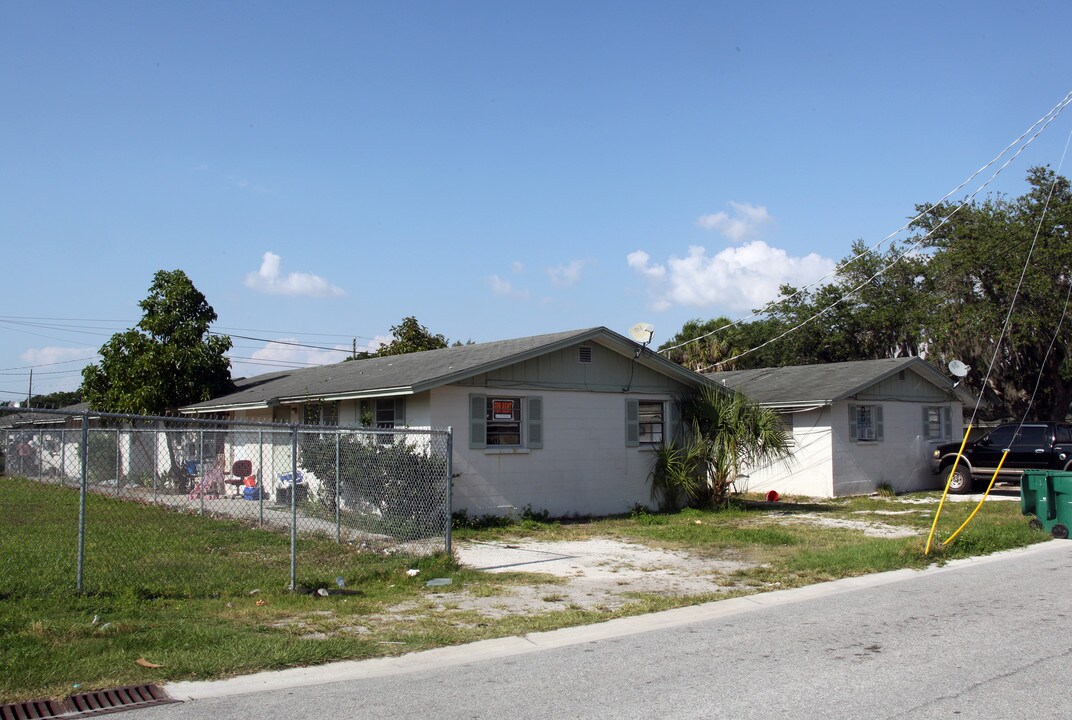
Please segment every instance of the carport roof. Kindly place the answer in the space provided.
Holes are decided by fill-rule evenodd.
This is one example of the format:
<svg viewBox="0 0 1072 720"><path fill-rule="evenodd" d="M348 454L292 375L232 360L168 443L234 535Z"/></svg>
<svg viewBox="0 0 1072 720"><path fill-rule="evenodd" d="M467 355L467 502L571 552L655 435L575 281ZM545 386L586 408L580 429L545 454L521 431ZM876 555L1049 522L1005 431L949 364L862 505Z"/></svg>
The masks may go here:
<svg viewBox="0 0 1072 720"><path fill-rule="evenodd" d="M604 327L592 328L384 357L375 357L304 369L282 371L235 380L236 392L181 408L184 414L214 413L259 408L314 399L327 401L409 394L420 392L584 342L594 341L631 355L642 346ZM644 352L636 360L694 387L710 383L705 378L654 353Z"/></svg>

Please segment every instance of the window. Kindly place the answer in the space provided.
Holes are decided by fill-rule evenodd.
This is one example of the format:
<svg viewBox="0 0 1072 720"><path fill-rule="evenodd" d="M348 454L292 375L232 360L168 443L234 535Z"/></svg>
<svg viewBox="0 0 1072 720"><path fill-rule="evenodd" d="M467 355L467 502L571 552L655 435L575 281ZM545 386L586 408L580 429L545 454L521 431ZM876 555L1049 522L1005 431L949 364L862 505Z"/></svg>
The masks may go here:
<svg viewBox="0 0 1072 720"><path fill-rule="evenodd" d="M359 414L358 420L361 427L382 430L405 426L404 399L399 397L365 399L360 401L358 410ZM396 435L388 433L377 433L374 440L381 445L391 445L394 441Z"/></svg>
<svg viewBox="0 0 1072 720"><path fill-rule="evenodd" d="M1032 425L1024 425L1017 434L1013 444L1014 449L1032 449L1045 447L1049 445L1051 441L1048 435L1048 429L1046 426Z"/></svg>
<svg viewBox="0 0 1072 720"><path fill-rule="evenodd" d="M625 404L625 447L654 446L680 435L680 417L675 411L674 403L663 400L641 400L626 397Z"/></svg>
<svg viewBox="0 0 1072 720"><path fill-rule="evenodd" d="M338 418L339 407L338 402L315 402L313 403L306 403L303 407L303 423L307 425L314 425L335 426L339 425Z"/></svg>
<svg viewBox="0 0 1072 720"><path fill-rule="evenodd" d="M662 443L664 434L664 404L660 401L638 401L639 443L658 444Z"/></svg>
<svg viewBox="0 0 1072 720"><path fill-rule="evenodd" d="M849 414L850 436L851 441L861 441L866 442L879 441L883 440L883 428L882 405L849 405Z"/></svg>
<svg viewBox="0 0 1072 720"><path fill-rule="evenodd" d="M1001 449L1010 448L1013 434L1016 429L1016 425L1008 425L999 427L987 434L982 440L985 440L984 445Z"/></svg>
<svg viewBox="0 0 1072 720"><path fill-rule="evenodd" d="M923 436L929 440L948 440L951 435L951 409L946 406L928 406L923 408Z"/></svg>
<svg viewBox="0 0 1072 720"><path fill-rule="evenodd" d="M404 399L397 397L377 398L361 400L359 411L360 424L364 427L370 427L378 429L391 429L404 425Z"/></svg>
<svg viewBox="0 0 1072 720"><path fill-rule="evenodd" d="M521 398L487 397L486 402L486 446L521 446Z"/></svg>
<svg viewBox="0 0 1072 720"><path fill-rule="evenodd" d="M393 401L389 402L380 399L375 402L375 427L387 429L395 427L395 405Z"/></svg>
<svg viewBox="0 0 1072 720"><path fill-rule="evenodd" d="M542 398L537 396L526 397L481 395L470 395L470 448L477 449L516 448L539 449L543 447L543 413Z"/></svg>
<svg viewBox="0 0 1072 720"><path fill-rule="evenodd" d="M786 413L780 413L778 417L787 434L792 438L794 429L794 415L788 412Z"/></svg>

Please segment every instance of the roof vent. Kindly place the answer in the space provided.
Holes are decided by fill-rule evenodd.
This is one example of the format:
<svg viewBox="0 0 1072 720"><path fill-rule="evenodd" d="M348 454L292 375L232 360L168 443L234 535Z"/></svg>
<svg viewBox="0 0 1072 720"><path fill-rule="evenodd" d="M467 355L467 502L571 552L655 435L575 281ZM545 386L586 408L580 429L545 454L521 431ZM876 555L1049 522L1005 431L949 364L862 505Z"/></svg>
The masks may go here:
<svg viewBox="0 0 1072 720"><path fill-rule="evenodd" d="M589 346L580 346L578 349L578 359L580 363L589 364L592 362L592 348Z"/></svg>

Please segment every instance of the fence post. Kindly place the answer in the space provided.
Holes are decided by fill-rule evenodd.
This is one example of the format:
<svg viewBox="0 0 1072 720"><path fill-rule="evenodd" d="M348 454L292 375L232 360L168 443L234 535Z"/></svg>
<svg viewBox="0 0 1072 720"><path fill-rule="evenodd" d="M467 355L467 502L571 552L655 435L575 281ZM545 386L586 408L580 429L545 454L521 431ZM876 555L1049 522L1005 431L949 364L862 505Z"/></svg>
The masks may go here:
<svg viewBox="0 0 1072 720"><path fill-rule="evenodd" d="M297 520L296 516L297 476L298 430L298 424L292 424L291 453L292 457L291 466L291 549L290 590L294 591L296 587L296 558Z"/></svg>
<svg viewBox="0 0 1072 720"><path fill-rule="evenodd" d="M152 461L153 467L153 502L155 505L158 501L159 469L159 446L162 435L166 440L166 428L163 421L156 421L157 432L153 433L153 457Z"/></svg>
<svg viewBox="0 0 1072 720"><path fill-rule="evenodd" d="M89 411L85 410L82 417L80 457L81 462L77 553L76 591L81 593L84 588L85 531L86 515L86 497L88 486L88 423Z"/></svg>
<svg viewBox="0 0 1072 720"><path fill-rule="evenodd" d="M448 426L446 430L447 435L446 440L446 478L445 511L446 516L445 523L445 551L448 555L452 553L452 481L453 477L452 466L452 457L453 437L452 426Z"/></svg>
<svg viewBox="0 0 1072 720"><path fill-rule="evenodd" d="M67 477L66 452L67 432L65 427L61 427L60 434L60 478L61 486L65 487ZM65 424L68 421L64 420Z"/></svg>
<svg viewBox="0 0 1072 720"><path fill-rule="evenodd" d="M198 435L198 472L200 476L200 491L198 492L199 500L199 515L204 515L204 480L205 476L204 457L204 430L199 428Z"/></svg>
<svg viewBox="0 0 1072 720"><path fill-rule="evenodd" d="M258 473L260 485L260 492L258 493L259 501L259 525L263 526L264 496L266 485L266 477L264 467L263 430L258 429L258 442L259 456Z"/></svg>
<svg viewBox="0 0 1072 720"><path fill-rule="evenodd" d="M118 426L115 431L115 447L116 451L115 456L115 470L116 496L120 495L121 462L120 451L120 429Z"/></svg>
<svg viewBox="0 0 1072 720"><path fill-rule="evenodd" d="M340 499L341 467L340 469L340 439L341 429L336 428L335 435L335 509L336 531L336 539L337 543L341 543L341 522Z"/></svg>

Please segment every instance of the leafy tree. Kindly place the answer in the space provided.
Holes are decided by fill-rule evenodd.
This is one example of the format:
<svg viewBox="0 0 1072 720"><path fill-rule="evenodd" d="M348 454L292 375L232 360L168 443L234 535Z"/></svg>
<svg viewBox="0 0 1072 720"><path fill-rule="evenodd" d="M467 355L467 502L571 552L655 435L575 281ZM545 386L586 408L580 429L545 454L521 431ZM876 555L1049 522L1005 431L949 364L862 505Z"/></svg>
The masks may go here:
<svg viewBox="0 0 1072 720"><path fill-rule="evenodd" d="M425 327L420 324L414 316L404 317L400 324L391 328L393 340L380 348L377 352L377 356L390 356L443 348L448 347L448 342L445 336L441 334L433 334Z"/></svg>
<svg viewBox="0 0 1072 720"><path fill-rule="evenodd" d="M100 348L101 362L83 369L82 395L94 409L107 412L162 415L173 413L183 405L206 400L233 390L230 374L230 363L224 354L232 347L229 336L209 336L209 327L218 317L204 296L181 270L156 272L147 298L138 303L143 311L142 319L135 328L114 335Z"/></svg>
<svg viewBox="0 0 1072 720"><path fill-rule="evenodd" d="M907 254L893 243L885 254L879 254L858 241L853 244L851 255L838 263L833 281L812 290L800 290L787 286L781 288L782 299L769 307L769 320L774 336L790 333L775 343L768 356L777 359L768 366L795 365L918 355L926 339L925 329L932 306L932 284L928 278L926 257L918 254Z"/></svg>
<svg viewBox="0 0 1072 720"><path fill-rule="evenodd" d="M997 196L956 209L958 204L946 203L934 208L915 224L933 254L926 268L935 288L935 301L929 323L930 350L944 362L956 357L974 368L963 381L973 394L983 393L982 419L1034 417L1064 419L1072 402L1072 363L1067 350L1072 337L1072 319L1065 317L1058 334L1058 324L1065 312L1072 266L1072 244L1068 233L1072 223L1072 193L1068 180L1047 168L1035 167L1028 172L1029 192L1018 198ZM1009 322L1004 340L997 342L1007 316ZM1028 406L1037 381L1039 388L1032 407ZM1020 290L1011 316L1009 310L1019 284ZM995 362L984 387L983 382L993 357Z"/></svg>
<svg viewBox="0 0 1072 720"><path fill-rule="evenodd" d="M748 350L761 346L777 334L781 326L766 318L752 321L734 323L724 315L705 322L695 319L686 322L678 333L661 345L658 351L673 361L697 371L746 369L779 365L778 349L765 347L755 352L745 354ZM696 342L687 342L696 338Z"/></svg>
<svg viewBox="0 0 1072 720"><path fill-rule="evenodd" d="M215 312L182 270L156 272L148 296L138 304L143 310L142 319L135 328L114 335L100 348L101 362L83 369L82 395L92 408L105 412L157 415L173 414L183 405L210 399L233 390L229 360L224 356L232 345L229 336L209 336L209 325L218 318ZM181 461L179 447L182 439L175 433L166 433L173 480L178 491L186 492L191 481Z"/></svg>
<svg viewBox="0 0 1072 720"><path fill-rule="evenodd" d="M734 323L722 316L706 322L691 320L662 348L668 348L694 338L703 339L666 352L669 358L688 367L703 370L717 366L719 371L917 355L924 343L932 286L926 271L927 261L923 255L907 255L894 244L883 254L876 253L857 240L850 255L838 264L833 281L813 289L798 289L787 285L780 287L780 299L764 309L766 314L755 321Z"/></svg>
<svg viewBox="0 0 1072 720"><path fill-rule="evenodd" d="M79 403L83 400L79 391L57 391L52 393L33 395L29 401L29 407L36 408L58 409ZM12 405L13 401L2 401L0 406L6 407Z"/></svg>
<svg viewBox="0 0 1072 720"><path fill-rule="evenodd" d="M702 468L705 473L712 506L719 507L726 503L729 489L745 467L789 461L792 455L790 434L775 411L755 404L738 392L705 387L698 392L683 399L682 415L694 439L702 448Z"/></svg>

